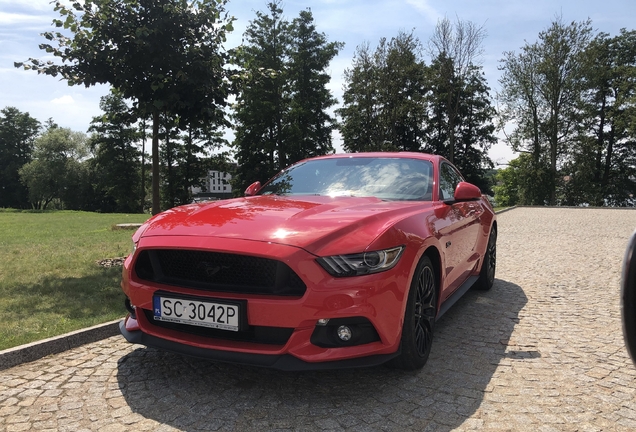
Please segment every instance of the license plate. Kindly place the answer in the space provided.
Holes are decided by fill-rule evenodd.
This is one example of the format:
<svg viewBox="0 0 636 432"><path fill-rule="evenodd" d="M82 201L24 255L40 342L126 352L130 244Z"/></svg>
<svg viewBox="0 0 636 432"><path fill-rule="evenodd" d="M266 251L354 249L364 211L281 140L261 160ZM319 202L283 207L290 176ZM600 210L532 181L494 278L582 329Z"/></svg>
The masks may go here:
<svg viewBox="0 0 636 432"><path fill-rule="evenodd" d="M156 320L225 330L234 331L239 331L239 318L240 310L238 305L225 303L166 297L162 296L155 296L153 299L154 319Z"/></svg>

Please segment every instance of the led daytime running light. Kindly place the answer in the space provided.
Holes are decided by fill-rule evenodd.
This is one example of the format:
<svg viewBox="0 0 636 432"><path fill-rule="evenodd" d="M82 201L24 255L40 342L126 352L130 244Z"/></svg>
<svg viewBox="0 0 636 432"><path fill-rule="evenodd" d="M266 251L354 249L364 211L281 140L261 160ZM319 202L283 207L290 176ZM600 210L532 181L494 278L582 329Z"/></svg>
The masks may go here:
<svg viewBox="0 0 636 432"><path fill-rule="evenodd" d="M403 245L398 247L376 251L345 255L336 255L328 257L322 257L317 260L325 270L334 276L340 277L370 274L388 270L396 265L404 249Z"/></svg>

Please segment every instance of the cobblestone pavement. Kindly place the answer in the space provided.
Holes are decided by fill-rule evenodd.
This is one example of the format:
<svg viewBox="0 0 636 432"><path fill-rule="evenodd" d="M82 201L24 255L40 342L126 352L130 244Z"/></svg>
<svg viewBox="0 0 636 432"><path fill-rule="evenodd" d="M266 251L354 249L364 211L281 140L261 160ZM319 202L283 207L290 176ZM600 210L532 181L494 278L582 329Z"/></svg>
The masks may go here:
<svg viewBox="0 0 636 432"><path fill-rule="evenodd" d="M582 431L636 431L636 369L626 354L621 333L619 298L620 267L627 241L636 224L636 211L616 210L519 208L499 215L498 268L496 284L489 293L470 292L438 322L431 357L424 369L415 373L392 370L384 367L342 371L291 373L201 361L128 344L118 336L0 372L0 430L88 430L111 431L129 430L184 431L209 430L335 430L358 431L391 430Z"/></svg>

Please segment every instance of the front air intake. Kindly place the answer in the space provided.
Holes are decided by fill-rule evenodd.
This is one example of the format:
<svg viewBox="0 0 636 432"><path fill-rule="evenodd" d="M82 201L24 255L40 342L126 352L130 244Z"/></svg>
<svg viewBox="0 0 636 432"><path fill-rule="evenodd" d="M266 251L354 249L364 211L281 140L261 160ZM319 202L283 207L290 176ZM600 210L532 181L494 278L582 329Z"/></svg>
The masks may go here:
<svg viewBox="0 0 636 432"><path fill-rule="evenodd" d="M135 273L139 279L164 284L210 291L233 292L247 294L255 294L289 296L302 296L305 292L306 286L296 273L284 263L273 259L244 255L204 251L161 249L142 250L135 261Z"/></svg>

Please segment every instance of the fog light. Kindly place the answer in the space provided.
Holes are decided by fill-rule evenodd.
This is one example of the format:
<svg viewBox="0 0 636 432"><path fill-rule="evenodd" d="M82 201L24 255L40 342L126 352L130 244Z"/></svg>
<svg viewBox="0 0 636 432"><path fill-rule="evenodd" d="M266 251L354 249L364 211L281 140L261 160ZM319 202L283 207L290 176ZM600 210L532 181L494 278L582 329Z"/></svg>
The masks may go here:
<svg viewBox="0 0 636 432"><path fill-rule="evenodd" d="M337 334L340 340L346 342L350 340L352 336L352 332L350 328L348 326L342 325L343 326L339 326L337 330Z"/></svg>

